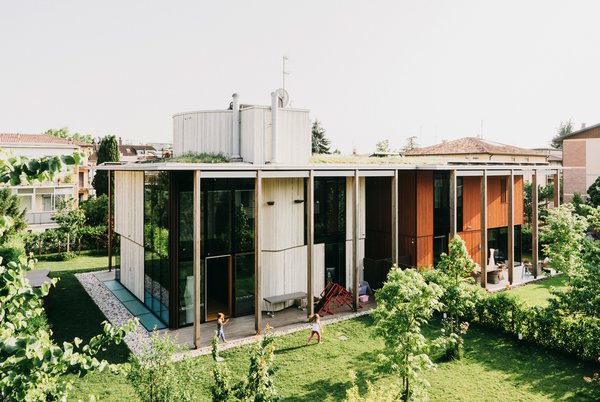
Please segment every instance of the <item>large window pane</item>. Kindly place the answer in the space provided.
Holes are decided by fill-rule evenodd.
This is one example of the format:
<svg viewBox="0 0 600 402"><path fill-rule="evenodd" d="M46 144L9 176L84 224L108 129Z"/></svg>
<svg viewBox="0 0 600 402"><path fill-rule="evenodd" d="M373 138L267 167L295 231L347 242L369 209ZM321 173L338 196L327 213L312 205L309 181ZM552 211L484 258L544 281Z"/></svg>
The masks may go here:
<svg viewBox="0 0 600 402"><path fill-rule="evenodd" d="M234 304L235 315L238 316L250 314L253 314L254 310L254 253L237 255L235 259L235 283Z"/></svg>

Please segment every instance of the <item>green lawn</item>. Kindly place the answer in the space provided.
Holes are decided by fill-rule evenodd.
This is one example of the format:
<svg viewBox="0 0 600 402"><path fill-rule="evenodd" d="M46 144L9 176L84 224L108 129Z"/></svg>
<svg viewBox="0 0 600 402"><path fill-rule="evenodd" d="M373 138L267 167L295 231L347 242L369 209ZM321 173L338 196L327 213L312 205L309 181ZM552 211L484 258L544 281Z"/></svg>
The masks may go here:
<svg viewBox="0 0 600 402"><path fill-rule="evenodd" d="M509 293L518 297L532 306L544 306L548 304L548 299L553 296L550 293L550 287L563 288L567 287L567 277L561 274L539 281L511 289Z"/></svg>
<svg viewBox="0 0 600 402"><path fill-rule="evenodd" d="M438 369L424 374L432 385L429 391L431 401L501 401L600 400L600 387L585 383L581 378L592 373L597 367L560 354L517 341L480 326L472 325L466 339L465 359L458 362L438 362ZM284 401L341 401L349 385L348 373L351 368L357 373L361 391L365 390L367 380L384 385L393 378L377 371L376 357L383 347L381 340L372 336L372 321L368 316L324 327L324 344L304 347L308 332L287 335L277 339L275 384ZM80 268L90 269L101 268L106 258L87 256L63 263L45 263L54 276L62 278L52 297L53 306L48 315L57 340L72 339L74 335L86 338L100 331L99 324L104 318L73 275ZM122 375L101 372L76 381L70 400L87 400L87 394L93 394L101 400L112 401L129 401L136 400L133 390ZM208 355L196 359L201 374L195 384L197 394L195 400L210 400L209 386L211 381L210 371L214 364ZM248 367L248 347L243 347L221 353L237 376L241 376ZM104 357L115 363L124 362L128 351L121 345L106 351ZM434 324L426 330L431 338L437 334L438 328ZM343 335L349 338L346 342L338 338Z"/></svg>
<svg viewBox="0 0 600 402"><path fill-rule="evenodd" d="M108 259L107 254L97 255L97 252L82 252L80 256L68 261L38 261L35 265L35 269L47 269L51 271L83 271L90 270L107 269Z"/></svg>

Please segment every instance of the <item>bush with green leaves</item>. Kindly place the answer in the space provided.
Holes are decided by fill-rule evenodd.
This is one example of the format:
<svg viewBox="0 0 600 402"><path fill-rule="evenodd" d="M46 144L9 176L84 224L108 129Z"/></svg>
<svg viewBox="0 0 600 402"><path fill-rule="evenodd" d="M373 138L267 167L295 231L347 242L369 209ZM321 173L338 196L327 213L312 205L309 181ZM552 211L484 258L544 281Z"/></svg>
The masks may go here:
<svg viewBox="0 0 600 402"><path fill-rule="evenodd" d="M449 254L442 253L436 270L429 271L425 274L425 278L439 285L443 291L440 301L442 305L441 310L445 315L442 321L442 337L446 351L445 354L448 359L461 359L463 352L463 336L467 331L469 325L466 319L476 306L476 294L471 291L471 286L474 282L471 276L475 268L475 264L468 253L464 241L457 235L449 242Z"/></svg>
<svg viewBox="0 0 600 402"><path fill-rule="evenodd" d="M142 402L160 402L164 401L177 402L193 401L193 386L195 380L200 374L190 359L183 359L177 363L173 362L174 353L180 351L180 347L174 343L168 335L161 335L157 332L153 332L150 341L139 355L131 355L127 377Z"/></svg>
<svg viewBox="0 0 600 402"><path fill-rule="evenodd" d="M80 207L83 211L85 216L85 221L86 225L91 226L95 226L106 225L108 220L108 196L104 194L97 197L90 198L80 203Z"/></svg>
<svg viewBox="0 0 600 402"><path fill-rule="evenodd" d="M74 199L70 198L70 199L61 200L58 204L57 211L52 216L53 220L59 225L61 230L66 236L66 251L69 252L70 248L71 239L77 240L78 234L78 229L82 227L85 220L85 216L82 210L76 206Z"/></svg>
<svg viewBox="0 0 600 402"><path fill-rule="evenodd" d="M13 195L11 190L3 187L0 191L0 215L6 220L10 220L10 225L7 225L0 235L0 245L2 245L9 239L24 229L27 225L25 218L26 210L21 208L20 199L17 195Z"/></svg>
<svg viewBox="0 0 600 402"><path fill-rule="evenodd" d="M60 346L52 340L52 332L45 327L44 312L42 298L47 295L51 287L56 283L55 279L39 288L32 288L24 276L28 267L14 262L10 262L0 267L0 400L13 401L36 401L59 400L67 395L72 381L64 374L73 374L81 376L93 371L102 371L109 367L116 369L104 360L100 361L95 357L97 353L106 349L111 344L121 342L126 333L134 330L135 322L131 321L120 329L104 321L102 334L95 336L86 345L78 337L71 342L65 342Z"/></svg>
<svg viewBox="0 0 600 402"><path fill-rule="evenodd" d="M583 262L582 257L583 243L586 236L585 231L588 227L588 222L586 218L576 214L572 204L564 204L549 210L545 219L545 223L540 230L540 240L544 243L543 252L551 261L550 265L558 272L565 273L570 279L581 271Z"/></svg>
<svg viewBox="0 0 600 402"><path fill-rule="evenodd" d="M426 388L430 384L418 374L422 371L435 367L428 354L432 344L421 332L421 327L427 324L435 311L439 311L442 307L439 300L443 292L440 286L434 283L427 283L421 274L415 269L402 270L396 267L392 267L382 288L376 291L377 307L371 313L375 323L375 334L383 338L385 345L384 352L379 356L383 369L398 376L401 380L400 391L396 397L404 401L415 400L426 397Z"/></svg>
<svg viewBox="0 0 600 402"><path fill-rule="evenodd" d="M224 363L218 363L213 370L213 377L214 381L211 387L212 399L216 402L274 402L279 400L276 389L272 380L274 356L274 343L275 339L269 327L267 327L264 334L253 347L250 353L250 363L247 376L245 379L232 384L231 375L228 369Z"/></svg>
<svg viewBox="0 0 600 402"><path fill-rule="evenodd" d="M3 261L19 261L20 257L25 255L25 243L22 236L19 234L15 234L17 235L13 235L4 241L0 247L0 255Z"/></svg>

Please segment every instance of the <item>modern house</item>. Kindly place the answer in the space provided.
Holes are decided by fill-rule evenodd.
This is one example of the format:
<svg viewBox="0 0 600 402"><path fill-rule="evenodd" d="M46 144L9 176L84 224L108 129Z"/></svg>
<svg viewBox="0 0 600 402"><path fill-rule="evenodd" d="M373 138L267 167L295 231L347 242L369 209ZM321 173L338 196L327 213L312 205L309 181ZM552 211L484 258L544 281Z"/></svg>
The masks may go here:
<svg viewBox="0 0 600 402"><path fill-rule="evenodd" d="M431 160L432 158L441 163L447 162L454 163L458 163L462 162L492 164L498 163L503 164L517 164L521 163L530 164L546 164L548 161L548 154L541 151L521 148L514 146L491 141L486 139L475 137L466 137L455 140L447 141L427 147L419 148L406 152L405 155L412 158L419 157L425 157Z"/></svg>
<svg viewBox="0 0 600 402"><path fill-rule="evenodd" d="M361 164L311 164L310 116L307 110L286 108L284 91L272 93L272 107L246 105L241 108L235 93L230 110L189 112L174 115L174 151L176 155L192 152L223 153L238 162L217 164L162 163L114 164L98 168L114 172L114 232L120 239L116 265L120 282L172 329L194 325L194 343L199 346L200 323L215 320L217 311L232 316L254 315L255 329L261 330L263 313L268 308L279 310L289 306L292 301L267 304L264 300L301 292L311 301L320 294L328 282L335 282L352 292L353 307L359 309L358 290L360 282L365 279L377 288L391 264L427 267L435 264L453 236L459 233L481 268L481 284L486 287L489 249L493 248L496 259L507 262L511 282L514 263L520 262L520 232L523 219L523 175L559 175L559 170L536 164L393 164L385 163ZM308 302L307 314L313 314L313 302ZM538 259L534 243L534 263Z"/></svg>
<svg viewBox="0 0 600 402"><path fill-rule="evenodd" d="M570 202L575 192L579 193L586 199L588 189L600 175L600 140L600 124L587 127L583 123L581 129L563 136L558 139L562 144L563 148L563 166L566 168L564 172L564 196L565 202Z"/></svg>
<svg viewBox="0 0 600 402"><path fill-rule="evenodd" d="M10 186L12 192L20 197L22 207L27 210L26 217L29 229L33 231L42 231L48 228L57 226L51 218L56 209L57 201L61 199L74 198L78 200L83 200L88 198L91 189L90 170L85 156L80 166L72 167L55 177L53 181L45 181L41 183L28 184L24 183L18 186ZM22 134L0 133L0 147L5 153L28 158L37 158L47 156L58 156L71 155L75 152L82 152L86 154L90 152L92 145L44 134Z"/></svg>

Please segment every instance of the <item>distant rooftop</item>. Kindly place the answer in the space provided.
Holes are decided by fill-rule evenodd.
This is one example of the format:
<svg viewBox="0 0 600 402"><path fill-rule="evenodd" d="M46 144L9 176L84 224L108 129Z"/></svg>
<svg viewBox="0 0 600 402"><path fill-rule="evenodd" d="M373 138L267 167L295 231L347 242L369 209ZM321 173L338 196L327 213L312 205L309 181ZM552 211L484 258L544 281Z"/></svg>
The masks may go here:
<svg viewBox="0 0 600 402"><path fill-rule="evenodd" d="M455 140L433 145L428 147L419 148L406 152L405 155L410 156L417 156L426 155L431 156L436 155L481 154L488 154L538 156L545 156L544 152L503 144L480 138L474 137L466 137Z"/></svg>
<svg viewBox="0 0 600 402"><path fill-rule="evenodd" d="M43 144L52 145L62 145L85 146L91 147L92 144L83 143L67 138L62 138L45 134L32 134L10 133L0 133L0 144L32 144L45 145Z"/></svg>

